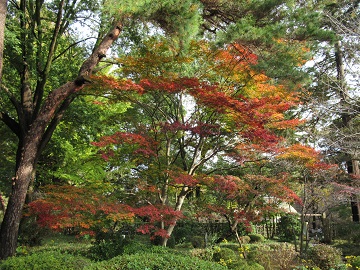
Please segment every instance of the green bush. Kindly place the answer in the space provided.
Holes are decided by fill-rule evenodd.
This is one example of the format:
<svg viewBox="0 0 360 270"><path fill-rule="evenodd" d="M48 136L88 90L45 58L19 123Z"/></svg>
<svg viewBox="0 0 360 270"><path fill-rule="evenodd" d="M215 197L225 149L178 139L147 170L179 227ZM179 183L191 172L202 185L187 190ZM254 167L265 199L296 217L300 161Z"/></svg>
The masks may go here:
<svg viewBox="0 0 360 270"><path fill-rule="evenodd" d="M92 244L90 239L81 238L73 237L75 236L64 235L60 233L56 233L52 232L47 237L43 239L41 246L32 247L18 246L16 255L26 255L30 253L44 252L53 251L59 252L65 254L70 254L75 256L80 255L78 256L88 257L89 249L92 245Z"/></svg>
<svg viewBox="0 0 360 270"><path fill-rule="evenodd" d="M346 255L347 265L352 268L349 269L360 269L360 256L347 256Z"/></svg>
<svg viewBox="0 0 360 270"><path fill-rule="evenodd" d="M218 246L220 246L220 248L227 248L231 249L236 252L238 252L240 247L239 243L235 242L237 243L233 242L224 242L226 243L222 243Z"/></svg>
<svg viewBox="0 0 360 270"><path fill-rule="evenodd" d="M352 266L356 268L360 268L360 256L358 256L354 258L352 262Z"/></svg>
<svg viewBox="0 0 360 270"><path fill-rule="evenodd" d="M287 241L293 241L295 237L299 235L301 230L301 223L297 215L291 214L284 214L283 216L282 214L280 221L277 225L277 235L279 236L280 240Z"/></svg>
<svg viewBox="0 0 360 270"><path fill-rule="evenodd" d="M205 269L220 270L228 269L226 267L219 265L215 263L201 260L190 256L186 256L175 254L172 252L164 252L160 257L158 253L150 252L146 252L129 255L125 255L116 257L108 261L100 262L86 269L93 270L99 270L103 269L110 270L142 270L146 269L157 270L201 270Z"/></svg>
<svg viewBox="0 0 360 270"><path fill-rule="evenodd" d="M316 266L323 270L337 269L343 264L342 259L342 255L340 250L331 246L323 244L319 244L314 246L309 250L307 255L308 259L312 261Z"/></svg>
<svg viewBox="0 0 360 270"><path fill-rule="evenodd" d="M264 242L265 240L264 236L260 234L249 234L248 236L250 237L250 241L251 243L260 242Z"/></svg>
<svg viewBox="0 0 360 270"><path fill-rule="evenodd" d="M49 230L41 227L38 225L34 217L24 217L21 222L21 224L19 230L19 236L18 243L21 245L31 246L31 247L35 246L39 246L44 238L49 232Z"/></svg>
<svg viewBox="0 0 360 270"><path fill-rule="evenodd" d="M264 270L265 268L261 265L255 262L251 262L249 263L248 263L246 268L243 269L245 270Z"/></svg>
<svg viewBox="0 0 360 270"><path fill-rule="evenodd" d="M170 237L167 242L167 247L171 248L175 248L176 242L174 237Z"/></svg>
<svg viewBox="0 0 360 270"><path fill-rule="evenodd" d="M264 270L264 267L261 265L255 262L248 262L244 259L239 259L228 267L228 268L232 269L241 270Z"/></svg>
<svg viewBox="0 0 360 270"><path fill-rule="evenodd" d="M194 247L193 246L191 242L183 242L185 243L181 243L175 246L178 248L190 249Z"/></svg>
<svg viewBox="0 0 360 270"><path fill-rule="evenodd" d="M223 262L227 264L235 261L238 259L236 254L232 249L224 247L225 248L216 247L214 250L213 259L214 261L219 262Z"/></svg>
<svg viewBox="0 0 360 270"><path fill-rule="evenodd" d="M0 263L0 270L15 270L24 269L29 270L33 269L42 270L61 270L68 269L66 270L79 269L85 269L86 267L90 267L91 263L89 259L79 256L75 256L68 254L63 254L59 252L51 251L46 252L42 252L34 253L30 255L26 256L12 257Z"/></svg>
<svg viewBox="0 0 360 270"><path fill-rule="evenodd" d="M229 269L244 270L264 270L264 267L257 263L253 261L246 260L242 258L238 255L231 249L226 247L220 246L222 247L215 247L214 250L213 260L224 266L225 266ZM237 249L239 249L239 247L237 244Z"/></svg>
<svg viewBox="0 0 360 270"><path fill-rule="evenodd" d="M115 232L113 233L105 233L101 234L101 233L97 235L96 240L90 248L89 251L88 257L96 261L107 260L122 254L124 250L124 246L129 243L128 239L123 237L123 235L119 232Z"/></svg>
<svg viewBox="0 0 360 270"><path fill-rule="evenodd" d="M191 240L191 242L194 248L204 248L205 246L205 242L204 237L200 236L194 236Z"/></svg>
<svg viewBox="0 0 360 270"><path fill-rule="evenodd" d="M358 243L360 236L360 224L358 223L352 223L347 222L347 219L344 219L344 221L340 222L339 223L335 225L335 227L337 238L343 239L348 241L350 243Z"/></svg>
<svg viewBox="0 0 360 270"><path fill-rule="evenodd" d="M133 254L142 252L147 251L152 247L151 244L147 244L137 241L130 241L130 242L126 244L123 248L123 254Z"/></svg>
<svg viewBox="0 0 360 270"><path fill-rule="evenodd" d="M176 228L173 233L172 236L175 240L175 245L181 244L185 242L191 242L191 241L194 236L203 235L205 232L202 226L203 225L198 223L200 222L189 220L182 220L177 223Z"/></svg>

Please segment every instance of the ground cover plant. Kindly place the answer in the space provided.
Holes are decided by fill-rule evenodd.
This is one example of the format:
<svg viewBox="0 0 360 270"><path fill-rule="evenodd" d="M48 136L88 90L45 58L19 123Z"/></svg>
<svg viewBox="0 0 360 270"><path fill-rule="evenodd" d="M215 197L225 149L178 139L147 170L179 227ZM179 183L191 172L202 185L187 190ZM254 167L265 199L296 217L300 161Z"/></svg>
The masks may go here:
<svg viewBox="0 0 360 270"><path fill-rule="evenodd" d="M17 255L0 263L0 269L78 269L132 269L187 269L191 270L202 269L268 270L281 269L285 270L300 269L329 269L344 270L357 269L359 257L353 256L347 256L346 261L340 256L341 252L336 248L326 245L316 245L309 249L309 255L300 260L293 244L267 240L261 242L249 243L240 247L238 243L225 241L219 244L205 248L194 248L190 245L186 248L181 244L172 248L155 246L145 237L140 235L121 243L121 249L114 249L111 258L108 253L92 249L92 243L85 239L80 239L73 236L64 236L57 234L45 237L42 246L29 247L23 246L18 248Z"/></svg>

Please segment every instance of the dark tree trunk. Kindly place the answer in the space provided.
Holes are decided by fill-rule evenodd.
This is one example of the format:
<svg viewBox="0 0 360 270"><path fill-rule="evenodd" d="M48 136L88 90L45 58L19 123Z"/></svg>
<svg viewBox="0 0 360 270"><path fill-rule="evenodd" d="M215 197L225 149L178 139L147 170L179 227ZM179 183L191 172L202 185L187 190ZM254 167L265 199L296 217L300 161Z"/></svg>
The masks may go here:
<svg viewBox="0 0 360 270"><path fill-rule="evenodd" d="M21 162L21 163L17 171L16 176L13 180L12 192L7 207L1 228L0 234L1 236L1 241L0 252L1 258L6 258L10 256L14 255L17 246L18 230L22 214L22 211L26 196L28 187L31 177L33 166L32 160L36 154L32 151L29 151L27 155L28 157L27 161Z"/></svg>
<svg viewBox="0 0 360 270"><path fill-rule="evenodd" d="M77 85L73 82L70 82L61 87L50 94L44 106L36 119L33 123L24 140L24 145L21 152L21 156L16 172L15 176L12 181L12 190L1 227L0 234L1 241L0 244L0 258L4 259L15 254L17 243L18 231L27 192L33 173L34 168L38 157L40 153L41 143L46 129L52 118L54 117L56 110L65 98L83 87L82 85Z"/></svg>
<svg viewBox="0 0 360 270"><path fill-rule="evenodd" d="M0 235L0 259L4 259L15 254L17 243L18 233L22 212L30 182L38 159L41 152L49 141L64 112L68 107L73 99L73 95L84 87L85 83L88 82L87 77L91 75L94 68L105 55L107 51L113 43L119 36L121 32L122 25L119 20L94 50L92 54L83 64L80 69L79 77L72 82L68 82L59 88L51 92L47 97L37 115L32 117L33 120L27 125L30 129L23 129L23 134L16 134L21 138L22 146L18 150L17 166L15 176L12 183L12 190L1 226ZM1 118L11 129L15 131L14 124L7 115L3 114Z"/></svg>
<svg viewBox="0 0 360 270"><path fill-rule="evenodd" d="M353 222L359 223L360 222L359 209L359 203L357 199L355 198L356 199L352 199L351 204L352 214L352 218Z"/></svg>

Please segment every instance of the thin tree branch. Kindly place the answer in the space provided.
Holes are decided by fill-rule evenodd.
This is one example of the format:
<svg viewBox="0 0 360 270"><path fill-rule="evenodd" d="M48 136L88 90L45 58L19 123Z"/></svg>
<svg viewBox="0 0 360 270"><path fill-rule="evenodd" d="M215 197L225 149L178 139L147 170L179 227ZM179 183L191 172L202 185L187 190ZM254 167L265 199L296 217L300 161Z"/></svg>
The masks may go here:
<svg viewBox="0 0 360 270"><path fill-rule="evenodd" d="M55 61L68 51L73 47L74 47L80 43L81 43L90 39L94 39L96 37L90 37L83 39L74 43L70 45L65 49L53 58L53 62Z"/></svg>
<svg viewBox="0 0 360 270"><path fill-rule="evenodd" d="M0 112L0 120L9 127L12 132L19 138L21 135L21 130L19 124L6 113L4 112Z"/></svg>

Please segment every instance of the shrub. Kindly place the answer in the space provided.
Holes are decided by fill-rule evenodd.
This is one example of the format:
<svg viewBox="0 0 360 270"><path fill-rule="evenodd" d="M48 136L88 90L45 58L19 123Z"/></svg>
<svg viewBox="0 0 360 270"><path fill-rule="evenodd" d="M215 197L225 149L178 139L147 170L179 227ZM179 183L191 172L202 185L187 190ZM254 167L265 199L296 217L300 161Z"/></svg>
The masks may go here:
<svg viewBox="0 0 360 270"><path fill-rule="evenodd" d="M300 234L301 228L301 223L297 216L293 214L284 214L283 216L282 214L280 221L277 225L277 232L280 239L284 241L293 241L296 236Z"/></svg>
<svg viewBox="0 0 360 270"><path fill-rule="evenodd" d="M167 242L167 247L171 248L175 248L176 242L174 237L170 237Z"/></svg>
<svg viewBox="0 0 360 270"><path fill-rule="evenodd" d="M345 222L346 219L343 220L345 221L339 222L336 226L335 224L336 233L337 237L341 239L347 240L350 243L358 243L358 239L360 238L360 224L352 223Z"/></svg>
<svg viewBox="0 0 360 270"><path fill-rule="evenodd" d="M310 260L318 267L323 270L338 269L339 267L343 262L342 263L341 251L331 246L323 244L319 244L321 245L316 245L312 247L309 251L307 255Z"/></svg>
<svg viewBox="0 0 360 270"><path fill-rule="evenodd" d="M352 262L352 266L356 268L360 268L360 256L357 256L357 258L356 256Z"/></svg>
<svg viewBox="0 0 360 270"><path fill-rule="evenodd" d="M246 236L242 236L241 235L240 240L242 244L246 244L250 243L251 239L247 234Z"/></svg>
<svg viewBox="0 0 360 270"><path fill-rule="evenodd" d="M264 242L265 240L264 236L260 234L249 234L248 236L250 237L250 241L251 243L258 242Z"/></svg>
<svg viewBox="0 0 360 270"><path fill-rule="evenodd" d="M0 263L0 269L3 270L33 269L42 270L46 270L50 269L55 270L61 270L65 269L70 270L75 269L84 269L91 265L91 261L86 258L79 256L75 256L68 254L63 254L59 252L51 251L49 252L42 252L34 253L30 255L26 256L12 257Z"/></svg>
<svg viewBox="0 0 360 270"><path fill-rule="evenodd" d="M175 246L179 248L184 248L189 249L193 248L193 246L191 242L183 242L185 243L181 243Z"/></svg>
<svg viewBox="0 0 360 270"><path fill-rule="evenodd" d="M146 244L138 241L132 241L128 243L123 247L123 254L133 254L142 252L147 251L152 247L150 244Z"/></svg>
<svg viewBox="0 0 360 270"><path fill-rule="evenodd" d="M189 220L186 221L184 220L177 222L176 231L175 229L172 235L173 236L175 240L175 244L177 245L182 243L191 241L194 236L197 236L205 233L200 223Z"/></svg>
<svg viewBox="0 0 360 270"><path fill-rule="evenodd" d="M122 254L124 250L124 246L129 243L129 240L123 237L123 235L119 232L115 232L113 233L106 233L98 234L95 241L89 250L89 255L88 255L91 259L99 261L103 260L107 260Z"/></svg>
<svg viewBox="0 0 360 270"><path fill-rule="evenodd" d="M222 248L216 248L213 255L213 260L217 262L224 261L226 262L231 261L235 261L237 258L237 256L233 250L229 248L225 248L226 247Z"/></svg>
<svg viewBox="0 0 360 270"><path fill-rule="evenodd" d="M191 256L196 257L202 260L211 261L213 258L214 250L209 248L203 249L195 248L190 251Z"/></svg>
<svg viewBox="0 0 360 270"><path fill-rule="evenodd" d="M16 250L16 255L28 255L33 253L48 252L52 251L55 252L59 252L63 254L70 254L75 256L80 255L78 256L88 257L89 252L89 248L92 246L91 241L83 238L75 238L74 236L70 236L56 233L56 234L51 233L42 241L42 245L34 247L23 246L19 246Z"/></svg>
<svg viewBox="0 0 360 270"><path fill-rule="evenodd" d="M228 267L229 269L244 270L264 270L264 267L259 264L255 262L249 262L244 259L240 259L242 258L239 259Z"/></svg>
<svg viewBox="0 0 360 270"><path fill-rule="evenodd" d="M194 248L204 248L205 246L205 242L204 237L200 236L194 236L191 240L191 242Z"/></svg>
<svg viewBox="0 0 360 270"><path fill-rule="evenodd" d="M249 263L248 263L246 268L243 269L245 270L264 270L265 268L261 265L255 262L251 262Z"/></svg>
<svg viewBox="0 0 360 270"><path fill-rule="evenodd" d="M273 243L275 244L253 246L248 255L248 259L256 262L262 265L266 269L292 269L296 265L297 253L292 245L285 243Z"/></svg>
<svg viewBox="0 0 360 270"><path fill-rule="evenodd" d="M18 243L21 245L31 246L31 247L35 246L39 246L41 245L44 238L49 234L49 230L45 228L40 227L37 223L35 217L34 217L25 216L22 220L19 230L19 236Z"/></svg>
<svg viewBox="0 0 360 270"><path fill-rule="evenodd" d="M221 265L225 266L229 269L244 270L264 270L264 267L254 261L244 259L239 252L242 251L238 244L234 243L226 243L214 248L213 260L217 262ZM244 245L243 248L248 252L248 247Z"/></svg>
<svg viewBox="0 0 360 270"><path fill-rule="evenodd" d="M220 246L222 248L228 248L234 250L235 252L239 251L239 247L240 247L239 243L229 242L225 242L227 243L221 243Z"/></svg>
<svg viewBox="0 0 360 270"><path fill-rule="evenodd" d="M129 255L125 255L116 257L108 261L100 262L94 265L87 269L98 270L102 269L113 270L117 269L126 270L142 270L146 269L159 270L201 270L205 269L220 270L228 269L225 267L212 262L205 261L189 256L185 256L173 253L174 252L164 252L160 257L158 253L150 252L146 252Z"/></svg>
<svg viewBox="0 0 360 270"><path fill-rule="evenodd" d="M350 267L350 269L360 269L360 256L346 256L347 264L348 267Z"/></svg>

